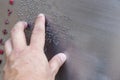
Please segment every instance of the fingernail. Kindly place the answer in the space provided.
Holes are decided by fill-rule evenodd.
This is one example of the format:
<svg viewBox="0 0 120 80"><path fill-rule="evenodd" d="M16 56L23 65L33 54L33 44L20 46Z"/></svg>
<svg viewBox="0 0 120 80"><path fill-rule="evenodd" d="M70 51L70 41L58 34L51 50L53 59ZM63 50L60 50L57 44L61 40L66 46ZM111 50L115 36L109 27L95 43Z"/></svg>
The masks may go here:
<svg viewBox="0 0 120 80"><path fill-rule="evenodd" d="M37 16L39 17L43 17L45 15L41 13Z"/></svg>
<svg viewBox="0 0 120 80"><path fill-rule="evenodd" d="M63 62L66 61L67 58L65 54L64 53L60 53L59 56Z"/></svg>

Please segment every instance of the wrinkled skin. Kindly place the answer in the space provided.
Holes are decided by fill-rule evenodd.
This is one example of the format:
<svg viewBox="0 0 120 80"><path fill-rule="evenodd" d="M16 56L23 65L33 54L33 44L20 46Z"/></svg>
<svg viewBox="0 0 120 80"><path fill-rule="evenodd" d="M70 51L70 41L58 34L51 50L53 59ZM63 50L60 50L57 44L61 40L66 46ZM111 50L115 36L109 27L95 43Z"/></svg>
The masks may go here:
<svg viewBox="0 0 120 80"><path fill-rule="evenodd" d="M44 53L45 35L45 16L42 14L40 14L37 18L35 22L34 29L32 33L30 44L31 45L27 45L25 36L24 31L24 30L27 26L27 23L22 21L18 22L13 28L11 31L11 37L10 39L6 41L5 45L6 57L6 63L4 69L4 80L54 80L57 73L59 69L65 61L66 60L66 56L62 53L60 53L56 55L48 62L48 61Z"/></svg>

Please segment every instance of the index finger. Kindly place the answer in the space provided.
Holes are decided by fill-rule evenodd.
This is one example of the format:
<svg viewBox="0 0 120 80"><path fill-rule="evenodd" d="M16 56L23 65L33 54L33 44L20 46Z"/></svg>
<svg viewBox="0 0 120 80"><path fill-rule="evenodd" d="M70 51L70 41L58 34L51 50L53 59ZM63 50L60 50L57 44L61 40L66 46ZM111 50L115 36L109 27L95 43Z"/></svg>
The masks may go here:
<svg viewBox="0 0 120 80"><path fill-rule="evenodd" d="M42 48L43 49L44 48L45 40L45 18L44 14L39 14L35 22L34 28L31 36L31 41L30 45L37 48Z"/></svg>

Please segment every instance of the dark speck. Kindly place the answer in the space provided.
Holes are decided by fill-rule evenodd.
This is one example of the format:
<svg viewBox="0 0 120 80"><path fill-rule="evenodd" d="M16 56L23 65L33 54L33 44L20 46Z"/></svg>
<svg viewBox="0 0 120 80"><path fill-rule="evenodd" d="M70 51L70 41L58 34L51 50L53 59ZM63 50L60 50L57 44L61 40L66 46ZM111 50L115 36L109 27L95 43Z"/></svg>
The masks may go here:
<svg viewBox="0 0 120 80"><path fill-rule="evenodd" d="M13 11L9 9L8 10L8 16L10 16L11 15Z"/></svg>
<svg viewBox="0 0 120 80"><path fill-rule="evenodd" d="M2 61L0 58L0 63L1 65Z"/></svg>
<svg viewBox="0 0 120 80"><path fill-rule="evenodd" d="M5 35L9 34L7 33L9 32L5 29L1 32Z"/></svg>

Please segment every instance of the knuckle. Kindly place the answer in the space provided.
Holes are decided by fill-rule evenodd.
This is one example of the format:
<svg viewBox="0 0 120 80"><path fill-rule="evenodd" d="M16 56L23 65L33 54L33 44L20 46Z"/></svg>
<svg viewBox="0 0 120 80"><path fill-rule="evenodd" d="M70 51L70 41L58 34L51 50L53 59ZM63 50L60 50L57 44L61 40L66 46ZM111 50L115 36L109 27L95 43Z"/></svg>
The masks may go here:
<svg viewBox="0 0 120 80"><path fill-rule="evenodd" d="M16 28L14 26L11 31L11 34L15 32L16 30Z"/></svg>
<svg viewBox="0 0 120 80"><path fill-rule="evenodd" d="M11 34L15 32L18 32L19 31L18 27L13 27L11 31Z"/></svg>
<svg viewBox="0 0 120 80"><path fill-rule="evenodd" d="M11 34L15 32L18 32L24 29L24 27L20 26L22 25L16 24L15 27L12 28L11 33Z"/></svg>
<svg viewBox="0 0 120 80"><path fill-rule="evenodd" d="M45 31L42 29L38 26L36 26L33 32L33 34L43 33Z"/></svg>
<svg viewBox="0 0 120 80"><path fill-rule="evenodd" d="M35 27L37 29L44 30L44 26L41 24L36 24Z"/></svg>

